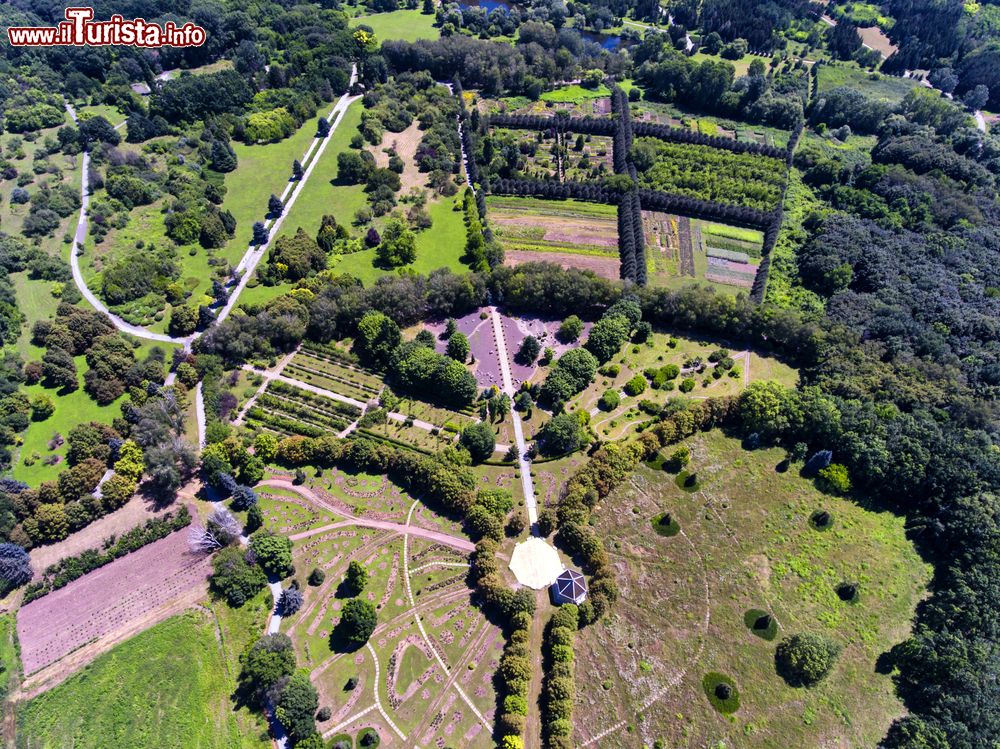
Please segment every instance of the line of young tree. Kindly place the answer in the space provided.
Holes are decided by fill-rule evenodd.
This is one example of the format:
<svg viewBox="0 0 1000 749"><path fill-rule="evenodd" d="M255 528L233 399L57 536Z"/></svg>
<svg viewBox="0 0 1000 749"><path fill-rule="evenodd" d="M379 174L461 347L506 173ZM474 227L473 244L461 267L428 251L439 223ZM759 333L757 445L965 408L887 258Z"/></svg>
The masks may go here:
<svg viewBox="0 0 1000 749"><path fill-rule="evenodd" d="M778 239L784 219L784 202L788 187L787 179L783 184L781 190L781 197L764 232L764 238L761 251L762 259L758 267L750 293L750 298L757 303L761 303L765 297L771 262L771 253ZM791 169L794 158L795 150L804 128L804 121L800 121L792 133L787 146L785 158L787 169Z"/></svg>
<svg viewBox="0 0 1000 749"><path fill-rule="evenodd" d="M555 116L539 115L528 115L497 113L484 118L484 127L497 127L538 131L552 131L562 133L568 132L595 135L612 135L616 127L615 121L610 118L589 116L585 117L575 117L565 116L566 112L558 111Z"/></svg>
<svg viewBox="0 0 1000 749"><path fill-rule="evenodd" d="M618 205L618 223L620 264L620 277L624 280L630 280L640 285L646 285L647 271L644 242L645 236L642 223L642 208L637 191L634 187L621 195ZM633 129L628 97L618 85L611 88L612 110L616 117L613 139L613 166L616 174L627 176L634 186L637 176L637 172L632 156Z"/></svg>
<svg viewBox="0 0 1000 749"><path fill-rule="evenodd" d="M573 604L563 604L556 608L546 627L543 645L543 662L544 674L541 699L543 713L542 726L544 744L547 749L571 749L576 745L571 741L573 709L575 697L575 656L573 647L580 620L578 607Z"/></svg>

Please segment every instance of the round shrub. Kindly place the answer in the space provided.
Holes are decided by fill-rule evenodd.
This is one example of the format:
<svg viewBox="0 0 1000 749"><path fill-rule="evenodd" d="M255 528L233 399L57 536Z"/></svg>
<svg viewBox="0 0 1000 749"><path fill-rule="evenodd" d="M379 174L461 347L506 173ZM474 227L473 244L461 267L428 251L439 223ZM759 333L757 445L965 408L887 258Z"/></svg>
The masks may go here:
<svg viewBox="0 0 1000 749"><path fill-rule="evenodd" d="M664 512L651 519L651 524L654 529L660 536L671 537L679 533L680 529L679 523L672 516L669 512Z"/></svg>
<svg viewBox="0 0 1000 749"><path fill-rule="evenodd" d="M702 684L705 694L715 709L721 713L729 714L739 710L739 693L733 680L729 677L717 672L709 672L703 679Z"/></svg>
<svg viewBox="0 0 1000 749"><path fill-rule="evenodd" d="M808 687L819 683L829 674L841 649L839 645L820 635L808 633L800 633L784 639L777 647L775 655L776 670L789 685L795 687Z"/></svg>
<svg viewBox="0 0 1000 749"><path fill-rule="evenodd" d="M370 727L362 730L357 737L357 746L369 748L377 747L380 743L380 739L379 735L375 729Z"/></svg>
<svg viewBox="0 0 1000 749"><path fill-rule="evenodd" d="M677 475L675 482L678 487L687 492L692 492L696 491L700 488L697 473L685 471L681 471Z"/></svg>
<svg viewBox="0 0 1000 749"><path fill-rule="evenodd" d="M320 586L325 580L326 574L321 568L314 568L308 578L308 583L312 586Z"/></svg>
<svg viewBox="0 0 1000 749"><path fill-rule="evenodd" d="M831 464L819 470L817 474L817 485L821 490L834 495L844 495L849 493L852 486L847 468L841 464L831 463Z"/></svg>
<svg viewBox="0 0 1000 749"><path fill-rule="evenodd" d="M332 715L331 707L325 706L320 708L316 715L316 720L322 722L329 720Z"/></svg>
<svg viewBox="0 0 1000 749"><path fill-rule="evenodd" d="M598 401L598 407L604 411L612 411L620 405L620 395L615 389L607 389Z"/></svg>
<svg viewBox="0 0 1000 749"><path fill-rule="evenodd" d="M855 603L859 598L858 584L855 582L848 582L846 581L839 584L836 588L836 593L839 599L842 601L850 603Z"/></svg>
<svg viewBox="0 0 1000 749"><path fill-rule="evenodd" d="M626 382L623 388L627 395L632 396L636 396L644 392L647 387L647 380L642 374L637 374Z"/></svg>
<svg viewBox="0 0 1000 749"><path fill-rule="evenodd" d="M684 393L691 392L695 388L696 384L695 380L691 378L686 378L679 384L679 390Z"/></svg>

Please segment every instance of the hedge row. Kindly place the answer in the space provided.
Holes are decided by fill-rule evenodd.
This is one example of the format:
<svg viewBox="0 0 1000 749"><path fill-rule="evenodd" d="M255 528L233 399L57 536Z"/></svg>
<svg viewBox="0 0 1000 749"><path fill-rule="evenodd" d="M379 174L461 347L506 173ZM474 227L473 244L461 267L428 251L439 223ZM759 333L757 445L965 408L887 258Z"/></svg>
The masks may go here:
<svg viewBox="0 0 1000 749"><path fill-rule="evenodd" d="M571 735L573 730L572 717L575 694L574 666L575 656L573 647L580 620L578 606L571 604L565 604L558 607L548 623L543 644L543 661L545 670L542 691L542 726L544 745L549 749L572 749Z"/></svg>
<svg viewBox="0 0 1000 749"><path fill-rule="evenodd" d="M160 517L147 520L145 524L135 527L116 538L113 536L107 539L101 549L89 549L75 556L65 558L45 569L41 581L29 584L26 588L23 605L61 588L88 573L156 541L160 540L191 523L191 516L186 506L182 506L176 514L168 513Z"/></svg>

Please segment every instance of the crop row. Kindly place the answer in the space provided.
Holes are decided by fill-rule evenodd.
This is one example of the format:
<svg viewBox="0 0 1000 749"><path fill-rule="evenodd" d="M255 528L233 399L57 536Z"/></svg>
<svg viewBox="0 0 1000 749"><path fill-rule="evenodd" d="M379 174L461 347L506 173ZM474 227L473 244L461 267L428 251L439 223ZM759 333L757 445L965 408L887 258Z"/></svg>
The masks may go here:
<svg viewBox="0 0 1000 749"><path fill-rule="evenodd" d="M263 393L256 403L267 410L278 412L297 419L307 424L334 430L342 430L351 422L343 416L322 411L309 404L303 404L268 393Z"/></svg>
<svg viewBox="0 0 1000 749"><path fill-rule="evenodd" d="M306 404L323 411L348 417L352 420L358 417L361 412L359 408L351 404L335 400L328 397L310 392L281 381L272 381L268 387L268 392L275 393L286 399Z"/></svg>

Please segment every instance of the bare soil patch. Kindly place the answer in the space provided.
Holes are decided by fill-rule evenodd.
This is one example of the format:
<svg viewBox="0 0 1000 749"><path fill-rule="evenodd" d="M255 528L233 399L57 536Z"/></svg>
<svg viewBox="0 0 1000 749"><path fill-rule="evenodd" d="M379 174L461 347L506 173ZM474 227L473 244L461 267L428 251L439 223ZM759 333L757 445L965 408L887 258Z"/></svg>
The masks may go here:
<svg viewBox="0 0 1000 749"><path fill-rule="evenodd" d="M896 52L898 48L892 43L882 29L877 26L866 28L859 28L858 32L864 44L880 53L886 59Z"/></svg>
<svg viewBox="0 0 1000 749"><path fill-rule="evenodd" d="M583 255L567 253L524 251L513 251L507 250L506 254L505 265L515 266L531 262L549 262L557 264L564 269L573 268L594 271L597 275L610 279L618 279L620 275L620 263L617 257L603 257L591 255Z"/></svg>
<svg viewBox="0 0 1000 749"><path fill-rule="evenodd" d="M143 619L177 599L189 597L192 591L203 596L210 567L208 557L193 554L188 550L186 530L182 530L92 572L60 589L23 607L18 616L18 632L25 674L31 675L92 641L112 637L122 629L130 629L136 620Z"/></svg>
<svg viewBox="0 0 1000 749"><path fill-rule="evenodd" d="M382 168L388 168L389 162L389 157L383 150L393 147L405 164L404 171L400 176L401 182L401 192L404 194L414 187L423 187L426 181L425 175L420 172L415 161L415 154L423 135L418 123L415 119L408 128L399 133L385 132L381 143L378 147L370 146L369 150L373 153L377 165Z"/></svg>

